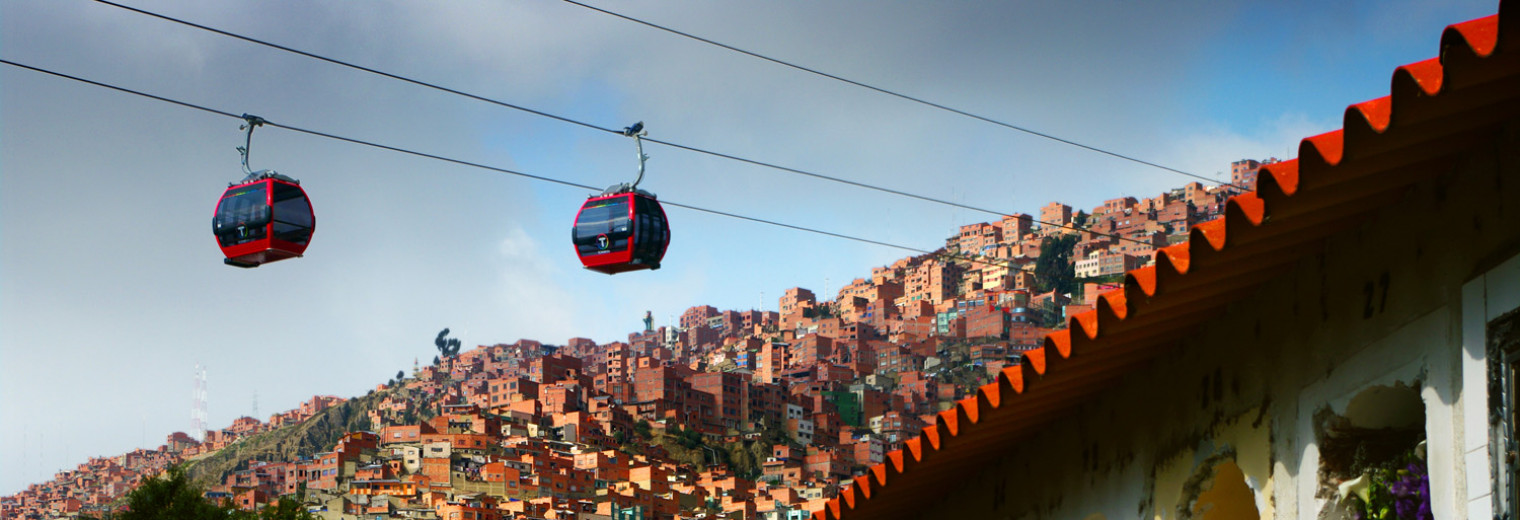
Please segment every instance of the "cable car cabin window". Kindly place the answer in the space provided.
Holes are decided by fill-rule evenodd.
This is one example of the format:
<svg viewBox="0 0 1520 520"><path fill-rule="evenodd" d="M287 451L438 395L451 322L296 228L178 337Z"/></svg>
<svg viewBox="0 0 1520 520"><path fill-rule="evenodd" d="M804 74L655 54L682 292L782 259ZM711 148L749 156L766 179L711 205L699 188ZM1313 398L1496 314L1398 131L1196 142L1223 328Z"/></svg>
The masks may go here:
<svg viewBox="0 0 1520 520"><path fill-rule="evenodd" d="M310 204L301 189L295 186L279 183L273 183L273 228L274 238L293 243L307 243L312 235L314 218Z"/></svg>
<svg viewBox="0 0 1520 520"><path fill-rule="evenodd" d="M632 197L634 204L633 222L634 236L633 259L641 259L647 257L648 231L649 227L648 223L647 208L645 201L642 197Z"/></svg>
<svg viewBox="0 0 1520 520"><path fill-rule="evenodd" d="M652 199L641 199L641 227L639 228L640 240L645 240L645 255L648 263L658 264L664 253L669 237L668 225L663 211L658 202Z"/></svg>
<svg viewBox="0 0 1520 520"><path fill-rule="evenodd" d="M224 196L218 206L213 222L213 229L222 247L255 241L265 238L266 226L270 218L266 195L265 187L262 183L247 186L230 191Z"/></svg>
<svg viewBox="0 0 1520 520"><path fill-rule="evenodd" d="M631 233L631 223L628 217L629 212L626 198L620 197L588 203L582 210L574 228L574 241L580 254L589 254L599 251L616 250L626 248L628 237ZM606 235L606 243L598 240L601 235Z"/></svg>
<svg viewBox="0 0 1520 520"><path fill-rule="evenodd" d="M655 221L651 201L643 197L634 197L636 211L637 225L635 233L635 240L636 244L635 257L640 259L647 263L653 263L659 255L657 251L660 244L657 240L660 238L660 228Z"/></svg>
<svg viewBox="0 0 1520 520"><path fill-rule="evenodd" d="M653 225L657 233L652 234L652 255L657 258L663 257L664 252L669 240L669 229L663 209L659 205L657 201L650 200L649 205L651 206L650 215Z"/></svg>

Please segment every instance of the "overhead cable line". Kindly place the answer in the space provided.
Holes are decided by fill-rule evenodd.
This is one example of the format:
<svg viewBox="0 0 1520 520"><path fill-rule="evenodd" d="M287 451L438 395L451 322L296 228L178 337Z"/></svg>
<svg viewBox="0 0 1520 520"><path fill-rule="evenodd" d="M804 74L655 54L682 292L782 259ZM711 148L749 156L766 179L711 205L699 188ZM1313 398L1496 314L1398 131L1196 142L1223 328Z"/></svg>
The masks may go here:
<svg viewBox="0 0 1520 520"><path fill-rule="evenodd" d="M894 91L771 57L713 40L574 0L561 0L567 3L575 5L686 38L783 66L873 91L915 103L988 123L1104 155L1221 185L1240 187L1232 184L1101 148L1026 127L1017 125Z"/></svg>
<svg viewBox="0 0 1520 520"><path fill-rule="evenodd" d="M621 134L621 130L604 127L502 101L375 69L266 41L154 12L105 0L94 0L99 3L232 38L283 51L400 81L513 109L604 132Z"/></svg>
<svg viewBox="0 0 1520 520"><path fill-rule="evenodd" d="M261 119L261 125L285 129L299 133L425 158L577 188L598 192L601 188L569 181L409 149ZM864 243L887 247L928 255L938 256L988 265L1015 268L1010 261L989 260L963 255L933 251L808 227L701 207L667 200L663 204L705 213ZM163 102L220 116L243 120L248 116L153 94L38 67L0 58L0 62L7 65L99 87Z"/></svg>
<svg viewBox="0 0 1520 520"><path fill-rule="evenodd" d="M154 12L121 4L107 0L93 0L98 3L251 43L427 88L588 128L621 135L623 130L598 125L447 87L309 52ZM679 149L838 183L938 204L1000 216L1012 216L1008 213L964 204L789 167L653 138L643 140ZM1049 222L1031 218L1032 222L1142 244L1149 243L1113 234L1092 231L1065 224Z"/></svg>

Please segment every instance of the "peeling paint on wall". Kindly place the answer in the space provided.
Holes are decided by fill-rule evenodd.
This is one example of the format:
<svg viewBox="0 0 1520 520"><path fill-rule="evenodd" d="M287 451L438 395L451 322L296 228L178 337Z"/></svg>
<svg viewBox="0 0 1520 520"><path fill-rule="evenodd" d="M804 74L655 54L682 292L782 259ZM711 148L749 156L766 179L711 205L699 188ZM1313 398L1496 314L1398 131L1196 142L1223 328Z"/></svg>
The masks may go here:
<svg viewBox="0 0 1520 520"><path fill-rule="evenodd" d="M1188 450L1178 453L1158 463L1152 477L1151 508L1154 520L1166 520L1168 513L1178 510L1178 504L1182 502L1183 488L1189 477L1194 471L1196 450Z"/></svg>
<svg viewBox="0 0 1520 520"><path fill-rule="evenodd" d="M1264 517L1271 518L1273 507L1271 436L1270 425L1264 410L1252 409L1213 426L1207 437L1194 448L1183 449L1159 462L1154 472L1152 490L1153 518L1160 520L1168 518L1193 519L1199 499L1215 485L1217 469L1225 464L1234 469L1251 493L1254 509Z"/></svg>
<svg viewBox="0 0 1520 520"><path fill-rule="evenodd" d="M1256 504L1253 491L1247 484L1247 479L1238 465L1232 460L1227 460L1215 466L1210 485L1200 494L1191 511L1191 516L1200 520L1260 520L1262 515Z"/></svg>

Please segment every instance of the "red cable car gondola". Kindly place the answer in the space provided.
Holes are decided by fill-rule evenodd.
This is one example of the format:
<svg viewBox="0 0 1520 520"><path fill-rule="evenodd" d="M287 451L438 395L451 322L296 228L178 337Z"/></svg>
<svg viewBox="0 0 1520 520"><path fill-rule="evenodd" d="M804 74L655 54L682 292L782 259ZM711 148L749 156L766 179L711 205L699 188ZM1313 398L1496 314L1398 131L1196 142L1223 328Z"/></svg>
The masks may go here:
<svg viewBox="0 0 1520 520"><path fill-rule="evenodd" d="M243 157L243 164L247 177L237 183L230 184L220 199L213 217L213 232L225 257L224 263L235 267L252 268L265 263L302 256L308 245L314 230L314 215L308 198L298 181L270 170L251 172L247 166L248 146L238 148ZM253 128L262 124L264 120L255 116L246 115L249 145Z"/></svg>
<svg viewBox="0 0 1520 520"><path fill-rule="evenodd" d="M606 193L588 199L578 213L572 235L577 254L585 268L608 274L644 269L658 269L669 244L670 235L665 213L654 195L638 190L633 191Z"/></svg>
<svg viewBox="0 0 1520 520"><path fill-rule="evenodd" d="M578 213L572 231L572 241L578 256L585 268L611 275L629 271L645 269L659 269L670 241L670 230L666 216L655 195L636 188L644 173L644 162L648 157L642 153L641 138L643 126L641 122L624 130L624 134L635 138L640 162L639 176L633 184L620 184L609 188L601 194L589 197Z"/></svg>
<svg viewBox="0 0 1520 520"><path fill-rule="evenodd" d="M264 169L255 180L233 185L225 191L217 207L213 220L213 230L228 265L250 268L266 263L301 256L307 247L314 230L314 214L304 191L296 180Z"/></svg>

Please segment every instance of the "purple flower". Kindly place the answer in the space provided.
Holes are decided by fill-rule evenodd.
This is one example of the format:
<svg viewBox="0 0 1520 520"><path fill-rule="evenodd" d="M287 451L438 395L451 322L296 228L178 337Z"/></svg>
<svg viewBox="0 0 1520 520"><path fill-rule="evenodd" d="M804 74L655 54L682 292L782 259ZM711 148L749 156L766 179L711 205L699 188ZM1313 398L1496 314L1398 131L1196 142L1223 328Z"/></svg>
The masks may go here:
<svg viewBox="0 0 1520 520"><path fill-rule="evenodd" d="M1392 465L1374 469L1354 481L1342 483L1340 491L1343 499L1352 499L1350 511L1357 520L1366 520L1371 514L1384 518L1396 518L1400 520L1434 520L1431 510L1429 476L1423 461L1416 455L1405 458L1409 462L1402 468ZM1353 498L1348 491L1348 485L1367 480L1362 486L1363 491Z"/></svg>

